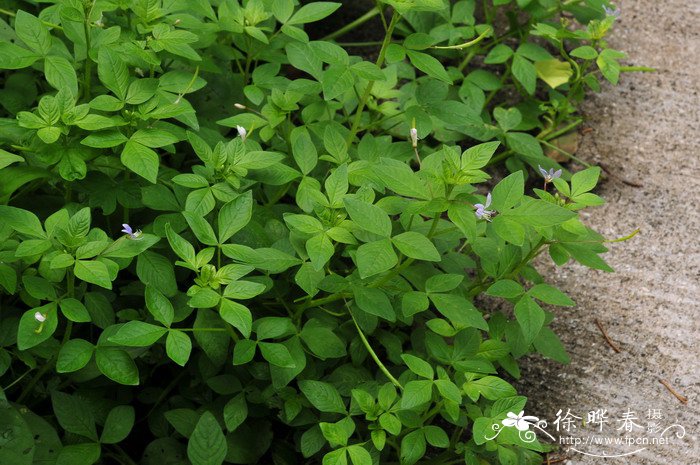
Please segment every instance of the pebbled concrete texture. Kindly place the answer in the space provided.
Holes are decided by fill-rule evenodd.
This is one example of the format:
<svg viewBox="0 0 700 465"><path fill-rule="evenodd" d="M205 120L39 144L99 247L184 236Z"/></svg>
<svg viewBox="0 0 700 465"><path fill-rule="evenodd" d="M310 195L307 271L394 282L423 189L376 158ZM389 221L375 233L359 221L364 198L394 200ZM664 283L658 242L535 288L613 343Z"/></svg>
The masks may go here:
<svg viewBox="0 0 700 465"><path fill-rule="evenodd" d="M611 274L587 269L571 263L556 269L547 258L539 261L539 269L578 303L574 309L558 308L554 327L570 354L573 363L565 366L533 356L522 362L523 370L517 389L529 398L526 414L548 419L548 431L557 432L553 421L559 408L585 418L589 410L608 409L608 421L599 437L657 437L633 426L633 432L618 430L628 409L638 417L634 422L645 429L651 421L664 427L679 423L686 429L684 438L674 438L675 429L665 433L671 443L663 445L581 445L572 448L596 455L616 455L645 450L619 458L595 458L572 450L571 445L562 444L560 450L549 455L552 461L563 458L562 463L575 465L610 464L700 464L700 130L700 0L625 0L618 2L623 13L610 40L611 46L629 54L624 64L656 67L657 74L624 74L618 87L606 85L602 93L591 96L584 108L590 133L584 135L577 155L584 160L602 164L622 178L642 185L637 189L609 175L597 192L609 202L587 213L586 223L609 238L623 237L638 227L642 233L628 242L611 244L606 259L617 272ZM599 319L610 337L622 350L616 354L605 341L594 320ZM687 404L680 403L658 380L664 379L687 398ZM591 434L581 430L580 419L576 435L583 438ZM649 414L661 413L662 419L647 419Z"/></svg>

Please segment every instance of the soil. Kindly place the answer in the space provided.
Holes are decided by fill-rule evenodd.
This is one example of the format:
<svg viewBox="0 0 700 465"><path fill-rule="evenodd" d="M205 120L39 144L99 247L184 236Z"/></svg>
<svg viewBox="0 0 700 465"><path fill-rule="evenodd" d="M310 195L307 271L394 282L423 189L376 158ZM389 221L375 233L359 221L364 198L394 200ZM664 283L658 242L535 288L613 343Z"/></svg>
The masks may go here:
<svg viewBox="0 0 700 465"><path fill-rule="evenodd" d="M665 427L678 423L686 429L684 438L676 438L672 429L665 436L674 436L667 445L579 445L572 448L594 455L615 455L644 450L624 457L603 459L585 455L564 444L550 459L566 457L564 464L666 464L697 465L700 461L700 306L697 301L700 296L700 158L700 74L696 65L700 60L700 1L625 0L618 3L622 13L609 44L629 54L624 64L657 67L657 73L624 74L618 87L606 86L602 93L590 97L584 107L588 125L577 156L592 163L601 163L617 176L609 176L597 192L610 203L587 212L586 223L610 238L621 237L640 227L641 233L627 242L611 244L606 259L616 270L612 275L571 264L556 269L548 259L540 259L539 269L578 303L574 309L559 309L553 326L571 355L572 363L565 366L533 356L523 362L523 375L516 388L530 399L525 413L549 420L547 431L557 433L553 423L560 408L585 419L589 410L608 409L608 421L599 437L656 437L635 427L627 434L619 421L628 410L636 415L635 423L646 428L651 421ZM617 354L604 339L596 319L621 351ZM664 380L688 402L681 403L659 380ZM647 418L649 413L661 413L661 420ZM585 438L589 433L581 433L581 419L576 434Z"/></svg>

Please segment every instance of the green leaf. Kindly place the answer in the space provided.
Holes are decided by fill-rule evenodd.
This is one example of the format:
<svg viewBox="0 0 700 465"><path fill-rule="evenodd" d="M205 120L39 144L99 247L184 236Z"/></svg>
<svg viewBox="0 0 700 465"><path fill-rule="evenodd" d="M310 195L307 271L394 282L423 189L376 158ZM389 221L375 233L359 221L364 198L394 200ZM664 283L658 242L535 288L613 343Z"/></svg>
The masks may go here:
<svg viewBox="0 0 700 465"><path fill-rule="evenodd" d="M526 296L519 300L515 307L515 316L522 331L525 341L528 346L533 342L544 325L545 317L544 311L530 298Z"/></svg>
<svg viewBox="0 0 700 465"><path fill-rule="evenodd" d="M575 198L583 194L592 190L597 184L601 171L600 167L592 167L576 173L571 177L571 198Z"/></svg>
<svg viewBox="0 0 700 465"><path fill-rule="evenodd" d="M78 83L75 68L68 60L62 57L52 55L45 58L44 67L45 77L48 83L57 90L67 90L74 98L78 96Z"/></svg>
<svg viewBox="0 0 700 465"><path fill-rule="evenodd" d="M545 303L560 306L574 306L575 302L569 298L566 294L551 285L540 283L532 287L528 292L529 295Z"/></svg>
<svg viewBox="0 0 700 465"><path fill-rule="evenodd" d="M427 293L435 293L448 292L458 287L464 279L464 275L454 274L441 274L430 277L426 280L425 287Z"/></svg>
<svg viewBox="0 0 700 465"><path fill-rule="evenodd" d="M139 384L139 375L137 366L127 352L119 349L104 347L98 347L95 353L95 359L99 370L108 378L120 384L134 386Z"/></svg>
<svg viewBox="0 0 700 465"><path fill-rule="evenodd" d="M158 148L178 142L180 139L171 133L162 129L150 128L138 129L131 137L130 140L151 148Z"/></svg>
<svg viewBox="0 0 700 465"><path fill-rule="evenodd" d="M398 258L392 247L390 238L372 242L361 245L357 250L355 257L361 279L364 279L389 270L398 264Z"/></svg>
<svg viewBox="0 0 700 465"><path fill-rule="evenodd" d="M1 149L0 150L0 170L14 163L24 162L24 158L18 155L13 154Z"/></svg>
<svg viewBox="0 0 700 465"><path fill-rule="evenodd" d="M577 215L571 211L551 203L541 200L537 200L525 198L521 205L513 209L502 213L502 215L524 225L536 227L545 227L560 224Z"/></svg>
<svg viewBox="0 0 700 465"><path fill-rule="evenodd" d="M406 364L412 372L421 377L426 378L432 380L434 376L434 372L430 364L423 360L418 357L408 354L402 354L401 357Z"/></svg>
<svg viewBox="0 0 700 465"><path fill-rule="evenodd" d="M224 462L228 449L226 439L220 426L213 414L207 411L205 411L197 423L193 432L189 439L187 447L187 456L193 465L220 465Z"/></svg>
<svg viewBox="0 0 700 465"><path fill-rule="evenodd" d="M502 379L494 376L487 376L477 380L465 383L464 389L469 396L474 400L478 399L479 394L490 400L495 400L516 395L516 391L514 387Z"/></svg>
<svg viewBox="0 0 700 465"><path fill-rule="evenodd" d="M618 83L620 72L620 65L618 60L625 57L624 53L611 49L604 49L595 61L604 77L610 82L615 85Z"/></svg>
<svg viewBox="0 0 700 465"><path fill-rule="evenodd" d="M340 395L334 386L326 382L311 380L298 380L299 388L313 406L321 412L336 413L346 413L346 407Z"/></svg>
<svg viewBox="0 0 700 465"><path fill-rule="evenodd" d="M387 237L391 235L392 226L391 221L387 213L379 207L355 198L348 197L344 199L344 204L347 211L354 223L361 228L378 235Z"/></svg>
<svg viewBox="0 0 700 465"><path fill-rule="evenodd" d="M380 317L392 322L396 320L396 314L388 297L382 290L375 288L359 286L353 286L352 290L356 305L364 312Z"/></svg>
<svg viewBox="0 0 700 465"><path fill-rule="evenodd" d="M442 259L440 254L433 244L428 238L421 234L413 231L409 231L400 234L392 238L392 242L401 253L410 258L427 261L438 262Z"/></svg>
<svg viewBox="0 0 700 465"><path fill-rule="evenodd" d="M452 85L452 80L442 64L435 58L429 54L412 50L407 50L406 52L412 64L418 69L427 75Z"/></svg>
<svg viewBox="0 0 700 465"><path fill-rule="evenodd" d="M29 211L14 207L4 205L0 205L0 216L3 220L5 224L19 233L32 237L43 239L45 239L46 235L39 220L36 215Z"/></svg>
<svg viewBox="0 0 700 465"><path fill-rule="evenodd" d="M296 364L289 350L283 344L267 342L259 342L258 346L263 357L266 360L272 365L283 368L295 368Z"/></svg>
<svg viewBox="0 0 700 465"><path fill-rule="evenodd" d="M413 465L425 455L426 449L426 444L425 437L422 430L416 430L407 434L401 441L400 454L400 461L401 465Z"/></svg>
<svg viewBox="0 0 700 465"><path fill-rule="evenodd" d="M388 188L401 196L410 197L426 200L431 198L427 185L407 164L394 159L382 158L380 164L377 168L377 174L385 185Z"/></svg>
<svg viewBox="0 0 700 465"><path fill-rule="evenodd" d="M192 264L195 262L195 254L194 247L187 241L173 231L168 223L165 228L166 230L166 235L173 251L182 259L186 262Z"/></svg>
<svg viewBox="0 0 700 465"><path fill-rule="evenodd" d="M506 140L509 147L514 151L528 160L532 162L542 161L544 159L544 155L539 140L538 140L530 134L518 132L510 132L506 134Z"/></svg>
<svg viewBox="0 0 700 465"><path fill-rule="evenodd" d="M61 427L68 432L83 436L97 442L97 434L94 417L88 403L81 398L74 395L70 395L54 390L51 394L51 400L54 413Z"/></svg>
<svg viewBox="0 0 700 465"><path fill-rule="evenodd" d="M535 91L536 87L537 71L533 63L520 55L516 54L513 59L512 66L512 71L515 78L524 88L528 94L533 95Z"/></svg>
<svg viewBox="0 0 700 465"><path fill-rule="evenodd" d="M570 363L570 359L565 349L556 334L549 327L543 327L533 342L535 349L544 356L564 364Z"/></svg>
<svg viewBox="0 0 700 465"><path fill-rule="evenodd" d="M251 191L247 191L224 205L219 211L218 220L219 242L222 244L248 224L252 217L253 200Z"/></svg>
<svg viewBox="0 0 700 465"><path fill-rule="evenodd" d="M316 325L314 320L310 320L303 328L301 334L301 338L308 348L318 357L323 360L330 358L339 358L346 355L345 342L330 329L320 325Z"/></svg>
<svg viewBox="0 0 700 465"><path fill-rule="evenodd" d="M458 329L473 327L488 331L488 325L479 311L474 306L471 302L460 296L451 294L431 294L430 298L439 312L449 319L452 324Z"/></svg>
<svg viewBox="0 0 700 465"><path fill-rule="evenodd" d="M313 52L311 48L298 43L293 42L286 46L287 57L292 66L313 76L316 80L321 81L322 79L322 73L323 63Z"/></svg>
<svg viewBox="0 0 700 465"><path fill-rule="evenodd" d="M207 245L216 246L218 243L213 229L206 219L199 215L188 211L183 211L182 214L197 238L200 242Z"/></svg>
<svg viewBox="0 0 700 465"><path fill-rule="evenodd" d="M121 100L125 100L129 82L129 73L126 65L114 51L106 47L100 47L98 55L98 76L101 82Z"/></svg>
<svg viewBox="0 0 700 465"><path fill-rule="evenodd" d="M525 229L521 224L503 215L499 215L493 220L492 225L493 228L496 233L500 237L506 241L518 246L522 246L524 244L525 236Z"/></svg>
<svg viewBox="0 0 700 465"><path fill-rule="evenodd" d="M100 261L82 260L75 260L74 272L75 276L83 281L94 284L107 289L112 289L112 285L108 269L106 265Z"/></svg>
<svg viewBox="0 0 700 465"><path fill-rule="evenodd" d="M27 311L22 315L17 332L17 348L20 350L25 350L33 347L45 341L51 337L55 331L58 325L57 310L57 304L54 302ZM43 324L36 320L35 314L38 312L43 315L46 319Z"/></svg>
<svg viewBox="0 0 700 465"><path fill-rule="evenodd" d="M589 46L581 46L572 50L569 54L574 57L590 60L595 59L598 55L597 51L593 47Z"/></svg>
<svg viewBox="0 0 700 465"><path fill-rule="evenodd" d="M190 356L192 348L192 342L189 336L185 333L181 331L173 329L170 329L166 340L166 352L169 358L179 365L184 367Z"/></svg>
<svg viewBox="0 0 700 465"><path fill-rule="evenodd" d="M32 52L7 41L2 41L0 44L0 69L19 69L29 67L40 58L40 55Z"/></svg>
<svg viewBox="0 0 700 465"><path fill-rule="evenodd" d="M220 313L222 318L241 332L242 336L249 338L252 330L252 316L250 310L245 306L239 303L223 298L221 301Z"/></svg>
<svg viewBox="0 0 700 465"><path fill-rule="evenodd" d="M302 173L307 176L316 166L318 162L318 154L316 148L313 143L307 129L304 127L298 127L293 130L291 134L292 150L293 157Z"/></svg>
<svg viewBox="0 0 700 465"><path fill-rule="evenodd" d="M82 339L71 339L62 346L59 352L56 364L56 371L59 373L67 373L76 371L86 366L92 357L94 350L94 346L90 343Z"/></svg>
<svg viewBox="0 0 700 465"><path fill-rule="evenodd" d="M443 429L438 426L432 425L428 425L423 428L424 435L429 444L435 447L443 448L447 448L449 445L449 439L446 433Z"/></svg>
<svg viewBox="0 0 700 465"><path fill-rule="evenodd" d="M168 330L162 327L134 320L128 322L119 328L113 336L109 337L109 341L118 344L131 347L144 347L154 345Z"/></svg>
<svg viewBox="0 0 700 465"><path fill-rule="evenodd" d="M74 444L63 446L59 453L56 461L56 465L91 465L97 462L101 455L101 448L99 443L82 443L80 444Z"/></svg>
<svg viewBox="0 0 700 465"><path fill-rule="evenodd" d="M432 397L432 391L433 381L429 380L420 380L416 381L411 381L406 384L401 400L401 409L411 409L425 404L431 401Z"/></svg>
<svg viewBox="0 0 700 465"><path fill-rule="evenodd" d="M246 419L248 415L248 409L246 399L244 393L240 393L228 401L224 407L223 412L224 422L228 431L231 432L235 431Z"/></svg>
<svg viewBox="0 0 700 465"><path fill-rule="evenodd" d="M517 297L523 293L523 286L513 280L505 279L496 282L489 287L485 293L492 296L507 298L512 298Z"/></svg>
<svg viewBox="0 0 700 465"><path fill-rule="evenodd" d="M121 160L122 164L135 173L154 184L156 183L158 174L160 160L158 154L152 149L130 139L125 145L121 153Z"/></svg>
<svg viewBox="0 0 700 465"><path fill-rule="evenodd" d="M328 235L324 233L320 233L309 239L306 243L306 249L314 269L318 271L322 270L325 265L333 255L335 251L333 244Z"/></svg>
<svg viewBox="0 0 700 465"><path fill-rule="evenodd" d="M48 28L36 17L22 10L18 10L15 17L15 30L18 37L33 51L42 55L47 55L50 51L52 40Z"/></svg>
<svg viewBox="0 0 700 465"><path fill-rule="evenodd" d="M492 48L485 58L484 61L485 64L499 64L504 63L510 59L513 54L513 50L508 46L504 44L499 44Z"/></svg>
<svg viewBox="0 0 700 465"><path fill-rule="evenodd" d="M175 312L172 304L156 287L147 285L145 291L145 300L147 308L156 321L157 321L168 327L172 324Z"/></svg>
<svg viewBox="0 0 700 465"><path fill-rule="evenodd" d="M342 5L341 3L325 2L314 2L309 4L304 5L298 10L292 16L286 23L287 25L304 24L318 21L330 15L338 9Z"/></svg>
<svg viewBox="0 0 700 465"><path fill-rule="evenodd" d="M347 452L350 457L351 461L353 465L373 465L373 460L371 454L361 445L354 445L347 448Z"/></svg>
<svg viewBox="0 0 700 465"><path fill-rule="evenodd" d="M345 94L348 90L352 89L355 82L355 78L350 68L344 65L332 65L324 72L321 80L324 100L328 101L340 97Z"/></svg>
<svg viewBox="0 0 700 465"><path fill-rule="evenodd" d="M135 421L135 412L133 407L128 405L121 405L113 408L109 413L105 421L105 424L99 441L104 444L115 444L125 440L133 428Z"/></svg>
<svg viewBox="0 0 700 465"><path fill-rule="evenodd" d="M524 177L522 171L518 171L511 174L499 182L492 191L492 201L491 208L497 211L502 212L513 207L519 203L524 194Z"/></svg>

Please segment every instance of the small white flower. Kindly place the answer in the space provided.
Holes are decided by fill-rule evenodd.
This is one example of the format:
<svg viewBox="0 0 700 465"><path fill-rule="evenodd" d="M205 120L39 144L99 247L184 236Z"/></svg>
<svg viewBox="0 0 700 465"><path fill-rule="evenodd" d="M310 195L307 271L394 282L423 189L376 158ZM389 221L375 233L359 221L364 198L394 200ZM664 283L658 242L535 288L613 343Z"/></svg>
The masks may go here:
<svg viewBox="0 0 700 465"><path fill-rule="evenodd" d="M539 418L532 416L524 416L524 411L522 411L517 415L512 412L508 412L506 419L502 420L502 424L507 427L511 427L515 426L519 431L527 431L530 425L538 422Z"/></svg>
<svg viewBox="0 0 700 465"><path fill-rule="evenodd" d="M248 108L244 105L239 103L234 103L234 107L238 109L244 110Z"/></svg>
<svg viewBox="0 0 700 465"><path fill-rule="evenodd" d="M44 323L46 320L46 315L41 313L42 312L37 311L34 315L35 320L39 322L40 323Z"/></svg>
<svg viewBox="0 0 700 465"><path fill-rule="evenodd" d="M247 138L247 131L243 126L237 125L236 127L238 134L241 138L243 142L245 142Z"/></svg>
<svg viewBox="0 0 700 465"><path fill-rule="evenodd" d="M410 129L410 135L411 141L413 148L417 148L418 142L418 133L416 128L414 127Z"/></svg>

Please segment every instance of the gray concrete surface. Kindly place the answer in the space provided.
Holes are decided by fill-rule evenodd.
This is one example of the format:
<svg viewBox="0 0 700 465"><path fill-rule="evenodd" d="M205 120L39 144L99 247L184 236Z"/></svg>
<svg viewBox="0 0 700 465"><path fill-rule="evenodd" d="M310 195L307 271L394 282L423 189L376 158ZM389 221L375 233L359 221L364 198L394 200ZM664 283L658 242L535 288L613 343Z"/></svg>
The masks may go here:
<svg viewBox="0 0 700 465"><path fill-rule="evenodd" d="M616 437L624 433L617 421L629 408L640 419L634 422L647 427L649 409L661 410L664 419L654 421L666 426L676 423L685 426L686 436L667 445L628 446L624 445L581 445L575 449L598 455L624 454L645 447L644 451L621 458L601 458L584 456L565 445L551 459L564 456L569 464L666 464L699 465L700 458L700 232L700 0L624 0L619 3L623 14L609 43L629 54L624 64L658 67L657 74L625 74L618 87L606 86L602 93L592 96L584 108L591 131L583 139L577 156L593 162L601 162L619 175L643 185L637 189L610 177L598 191L609 203L588 212L586 222L609 238L624 236L639 227L642 233L627 243L612 244L606 258L617 271L613 274L593 271L571 264L557 270L543 260L539 267L579 304L573 309L558 309L554 327L571 355L572 363L567 367L532 356L525 363L518 389L530 398L526 413L553 420L559 408L585 418L589 410L608 409L610 423L606 425L602 435ZM623 350L616 354L606 343L595 323L596 317L605 326L610 336ZM658 380L665 379L689 400L684 406ZM635 429L631 436L653 436Z"/></svg>

